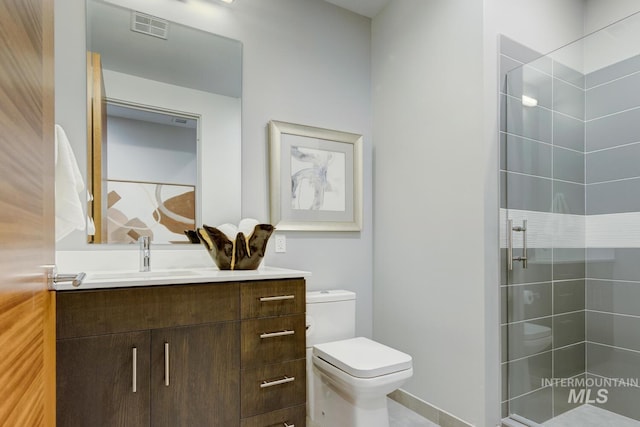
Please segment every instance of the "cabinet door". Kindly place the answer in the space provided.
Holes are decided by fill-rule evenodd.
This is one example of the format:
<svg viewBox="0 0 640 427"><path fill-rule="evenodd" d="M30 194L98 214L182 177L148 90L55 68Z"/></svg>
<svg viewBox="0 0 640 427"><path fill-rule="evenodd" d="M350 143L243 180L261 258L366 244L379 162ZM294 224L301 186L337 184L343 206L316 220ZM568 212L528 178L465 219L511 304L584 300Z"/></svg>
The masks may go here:
<svg viewBox="0 0 640 427"><path fill-rule="evenodd" d="M149 358L150 342L150 332L139 332L105 335L61 340L57 341L57 426L100 427L149 426L150 398L149 384L150 380Z"/></svg>
<svg viewBox="0 0 640 427"><path fill-rule="evenodd" d="M220 323L185 327L152 330L152 377L151 381L152 411L152 426L157 427L165 426L176 427L210 426L239 427L239 403L240 399L239 376L239 322Z"/></svg>

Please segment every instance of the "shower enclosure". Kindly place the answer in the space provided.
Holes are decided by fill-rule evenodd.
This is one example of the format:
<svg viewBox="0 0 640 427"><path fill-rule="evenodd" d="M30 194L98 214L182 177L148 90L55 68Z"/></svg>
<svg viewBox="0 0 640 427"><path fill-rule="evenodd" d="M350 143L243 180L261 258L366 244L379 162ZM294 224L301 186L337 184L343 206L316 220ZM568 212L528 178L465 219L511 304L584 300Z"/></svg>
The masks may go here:
<svg viewBox="0 0 640 427"><path fill-rule="evenodd" d="M634 15L545 56L503 36L500 40L501 98L500 134L501 236L502 271L501 284L502 384L502 414L506 425L536 425L565 426L640 425L640 15Z"/></svg>

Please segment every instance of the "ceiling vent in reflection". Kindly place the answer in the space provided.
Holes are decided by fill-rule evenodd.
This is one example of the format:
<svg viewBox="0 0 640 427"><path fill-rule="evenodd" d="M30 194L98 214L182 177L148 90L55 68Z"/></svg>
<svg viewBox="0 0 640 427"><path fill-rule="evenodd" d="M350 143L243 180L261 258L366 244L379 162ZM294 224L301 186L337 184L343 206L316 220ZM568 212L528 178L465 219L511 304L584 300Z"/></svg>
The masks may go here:
<svg viewBox="0 0 640 427"><path fill-rule="evenodd" d="M169 25L168 21L150 15L135 11L133 11L131 21L131 30L137 32L163 39L167 39L168 35L168 29Z"/></svg>

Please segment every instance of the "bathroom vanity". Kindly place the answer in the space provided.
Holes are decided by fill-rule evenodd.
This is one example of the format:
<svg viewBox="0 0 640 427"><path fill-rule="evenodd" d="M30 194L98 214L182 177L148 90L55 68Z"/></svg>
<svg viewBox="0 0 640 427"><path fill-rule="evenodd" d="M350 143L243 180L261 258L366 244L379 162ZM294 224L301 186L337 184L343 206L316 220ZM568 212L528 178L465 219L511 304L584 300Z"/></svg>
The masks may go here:
<svg viewBox="0 0 640 427"><path fill-rule="evenodd" d="M305 276L291 272L268 278L237 272L236 277L218 277L211 281L202 278L200 283L159 284L156 278L153 286L124 287L121 280L115 288L106 287L104 283L94 289L57 292L57 426L221 426L264 427L276 425L304 426L306 413L305 328Z"/></svg>

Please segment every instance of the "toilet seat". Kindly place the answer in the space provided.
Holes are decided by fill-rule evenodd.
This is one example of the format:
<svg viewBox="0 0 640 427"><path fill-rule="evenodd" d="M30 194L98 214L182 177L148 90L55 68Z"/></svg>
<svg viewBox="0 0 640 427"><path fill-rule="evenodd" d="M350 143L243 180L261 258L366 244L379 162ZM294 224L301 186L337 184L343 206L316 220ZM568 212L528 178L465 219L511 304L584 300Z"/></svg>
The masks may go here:
<svg viewBox="0 0 640 427"><path fill-rule="evenodd" d="M314 345L313 350L314 355L350 375L359 378L372 378L407 370L412 368L412 360L411 356L382 344L363 337L349 339Z"/></svg>

